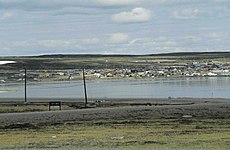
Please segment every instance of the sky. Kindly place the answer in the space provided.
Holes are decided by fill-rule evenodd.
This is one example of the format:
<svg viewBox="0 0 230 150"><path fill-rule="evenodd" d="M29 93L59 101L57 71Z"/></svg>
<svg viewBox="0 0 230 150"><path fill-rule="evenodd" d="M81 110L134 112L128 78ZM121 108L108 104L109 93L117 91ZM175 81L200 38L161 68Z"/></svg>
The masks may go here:
<svg viewBox="0 0 230 150"><path fill-rule="evenodd" d="M230 51L230 0L0 0L0 56L13 56L53 54L150 54L180 52L200 52L223 51Z"/></svg>

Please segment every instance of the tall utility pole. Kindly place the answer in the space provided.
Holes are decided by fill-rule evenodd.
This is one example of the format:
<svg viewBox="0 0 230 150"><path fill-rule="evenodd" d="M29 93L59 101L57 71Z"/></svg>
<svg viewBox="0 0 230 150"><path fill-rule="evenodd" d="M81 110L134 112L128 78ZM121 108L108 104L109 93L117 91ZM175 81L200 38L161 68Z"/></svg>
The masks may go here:
<svg viewBox="0 0 230 150"><path fill-rule="evenodd" d="M85 75L84 66L83 68L83 81L84 87L85 101L85 105L89 104L88 103L87 96L86 84L85 79Z"/></svg>
<svg viewBox="0 0 230 150"><path fill-rule="evenodd" d="M24 78L25 84L24 82L25 86L24 84L25 90L24 88L25 92L25 103L27 103L27 69L25 67L25 70L24 75L25 73Z"/></svg>

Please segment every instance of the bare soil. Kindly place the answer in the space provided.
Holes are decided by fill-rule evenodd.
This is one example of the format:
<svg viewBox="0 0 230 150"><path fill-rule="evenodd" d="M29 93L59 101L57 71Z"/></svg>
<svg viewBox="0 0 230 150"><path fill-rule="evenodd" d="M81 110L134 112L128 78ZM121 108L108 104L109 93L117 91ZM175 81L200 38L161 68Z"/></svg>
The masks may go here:
<svg viewBox="0 0 230 150"><path fill-rule="evenodd" d="M118 100L109 100L98 103L91 103L92 106L98 106L96 107L79 109L83 103L65 102L65 104L73 105L74 109L72 110L50 111L34 112L12 113L4 113L0 114L0 125L4 126L8 125L33 124L45 125L48 124L56 124L68 122L87 121L103 119L137 119L143 117L170 118L185 118L189 117L198 118L230 118L230 100L218 99L179 99L163 100L159 99L151 100L134 100L122 99ZM23 105L23 103L13 102L5 102L0 105L12 105L12 107L18 104ZM46 103L48 102L42 102L36 103L34 102L26 105L37 105Z"/></svg>

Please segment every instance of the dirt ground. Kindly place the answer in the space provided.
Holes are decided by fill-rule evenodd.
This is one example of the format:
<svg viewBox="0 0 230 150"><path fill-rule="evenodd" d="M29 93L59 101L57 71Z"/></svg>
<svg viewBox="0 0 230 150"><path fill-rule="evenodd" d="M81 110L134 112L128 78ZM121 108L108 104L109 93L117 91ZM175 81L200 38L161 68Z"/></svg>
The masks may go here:
<svg viewBox="0 0 230 150"><path fill-rule="evenodd" d="M123 100L117 100L103 101L96 105L100 107L79 109L77 108L72 110L50 111L34 112L12 113L4 113L0 114L0 125L19 124L27 124L25 123L34 124L55 124L68 122L75 121L87 121L101 119L122 119L129 118L129 119L141 117L149 117L172 118L184 118L188 117L201 118L230 118L230 100L222 99L184 99L156 100L130 100L127 99ZM10 104L14 107L15 101L14 104ZM9 103L4 103L4 105L9 104ZM37 105L36 103L30 104ZM94 102L93 106L96 104Z"/></svg>

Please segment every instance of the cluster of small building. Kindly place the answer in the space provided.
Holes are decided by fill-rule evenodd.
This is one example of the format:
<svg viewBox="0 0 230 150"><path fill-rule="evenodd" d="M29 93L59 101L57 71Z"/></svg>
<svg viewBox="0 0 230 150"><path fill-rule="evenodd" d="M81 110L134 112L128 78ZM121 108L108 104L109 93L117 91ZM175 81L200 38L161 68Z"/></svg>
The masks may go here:
<svg viewBox="0 0 230 150"><path fill-rule="evenodd" d="M185 64L180 63L180 64L173 63L173 65L150 65L145 67L129 68L121 69L117 68L113 69L85 69L85 75L87 79L110 78L114 78L118 79L123 78L146 78L169 77L193 77L216 76L230 76L230 63L216 63L212 62L206 63L193 62ZM74 69L70 70L47 70L27 71L27 79L31 81L35 81L54 80L58 81L73 80L77 80L82 79L82 69ZM15 81L19 82L24 80L26 72L22 71L18 73L13 72L9 73L4 72L0 74L0 82L15 82Z"/></svg>
<svg viewBox="0 0 230 150"><path fill-rule="evenodd" d="M87 72L87 76L89 77L104 78L131 78L129 77L138 78L147 78L168 77L184 77L182 76L190 77L194 77L215 76L230 76L230 64L220 64L211 62L209 63L204 63L194 62L190 64L181 64L166 66L148 66L145 68L125 69L117 69L97 70L88 70Z"/></svg>
<svg viewBox="0 0 230 150"><path fill-rule="evenodd" d="M35 81L58 80L58 81L63 80L69 80L74 79L73 75L76 76L80 76L80 71L70 70L35 70L37 71L31 70L27 70L26 77L27 80L30 81ZM25 72L22 70L18 72L13 72L1 73L0 76L0 81L1 83L8 82L20 82L25 80Z"/></svg>

